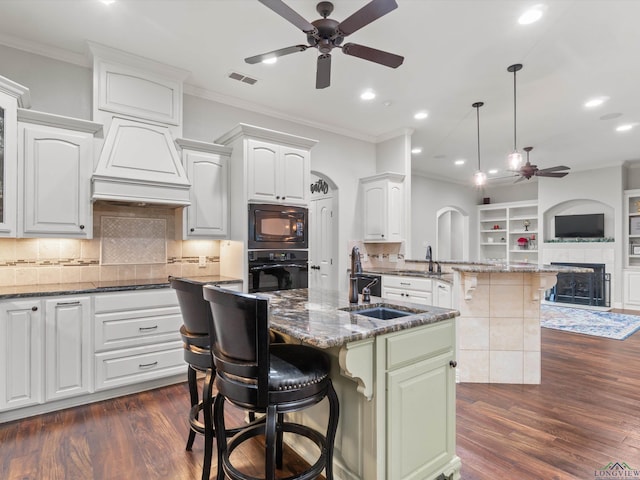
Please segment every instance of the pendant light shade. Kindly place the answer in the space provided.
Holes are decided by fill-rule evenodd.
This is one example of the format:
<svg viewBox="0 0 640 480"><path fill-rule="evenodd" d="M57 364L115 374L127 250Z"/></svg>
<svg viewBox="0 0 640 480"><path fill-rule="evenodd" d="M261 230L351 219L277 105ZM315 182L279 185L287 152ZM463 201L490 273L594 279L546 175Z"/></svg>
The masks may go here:
<svg viewBox="0 0 640 480"><path fill-rule="evenodd" d="M517 114L516 103L517 105L516 96L516 72L523 68L523 64L514 64L509 66L507 70L513 74L514 115L514 144L513 151L508 157L508 162L510 170L517 170L521 167L522 163L522 155L517 149L517 119L516 112Z"/></svg>
<svg viewBox="0 0 640 480"><path fill-rule="evenodd" d="M480 133L479 108L485 104L482 102L476 102L472 104L472 107L476 109L477 123L477 149L478 169L474 175L474 181L475 185L479 187L484 185L486 182L486 174L482 171L481 167L480 154Z"/></svg>

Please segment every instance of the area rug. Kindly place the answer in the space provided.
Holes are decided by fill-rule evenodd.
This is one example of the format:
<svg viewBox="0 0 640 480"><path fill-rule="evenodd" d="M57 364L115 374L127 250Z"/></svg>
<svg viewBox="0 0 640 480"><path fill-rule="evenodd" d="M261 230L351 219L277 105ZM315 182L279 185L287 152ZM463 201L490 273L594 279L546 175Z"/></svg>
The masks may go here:
<svg viewBox="0 0 640 480"><path fill-rule="evenodd" d="M623 340L640 329L640 316L588 310L566 307L561 307L546 305L540 305L540 318L542 327L619 340Z"/></svg>

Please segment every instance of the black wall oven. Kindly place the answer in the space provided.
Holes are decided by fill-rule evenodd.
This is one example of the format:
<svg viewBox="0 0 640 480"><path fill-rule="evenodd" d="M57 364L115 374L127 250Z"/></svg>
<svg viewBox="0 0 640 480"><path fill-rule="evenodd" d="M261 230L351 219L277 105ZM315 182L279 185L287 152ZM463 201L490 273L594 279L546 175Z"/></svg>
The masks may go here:
<svg viewBox="0 0 640 480"><path fill-rule="evenodd" d="M284 206L267 204L249 204L248 249L308 249L308 209L303 207Z"/></svg>
<svg viewBox="0 0 640 480"><path fill-rule="evenodd" d="M249 293L283 290L308 287L308 252L291 250L256 250L248 252L248 266L249 270L248 281L248 289Z"/></svg>

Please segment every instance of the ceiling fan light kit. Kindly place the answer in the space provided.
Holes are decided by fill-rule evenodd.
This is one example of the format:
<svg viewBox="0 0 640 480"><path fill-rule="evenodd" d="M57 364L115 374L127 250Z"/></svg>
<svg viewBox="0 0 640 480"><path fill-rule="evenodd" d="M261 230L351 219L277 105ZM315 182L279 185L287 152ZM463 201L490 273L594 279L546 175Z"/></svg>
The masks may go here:
<svg viewBox="0 0 640 480"><path fill-rule="evenodd" d="M307 50L309 48L316 48L319 52L316 75L316 89L322 89L330 86L331 68L331 51L335 48L341 49L344 54L356 57L393 68L399 67L404 62L404 57L377 49L353 43L342 44L344 38L390 12L398 7L396 0L373 0L341 22L328 18L333 11L334 7L328 0L317 3L316 10L323 17L310 23L281 0L258 0L263 4L301 30L306 35L308 45L297 45L280 49L254 56L245 58L245 62L251 64L261 63L265 60Z"/></svg>

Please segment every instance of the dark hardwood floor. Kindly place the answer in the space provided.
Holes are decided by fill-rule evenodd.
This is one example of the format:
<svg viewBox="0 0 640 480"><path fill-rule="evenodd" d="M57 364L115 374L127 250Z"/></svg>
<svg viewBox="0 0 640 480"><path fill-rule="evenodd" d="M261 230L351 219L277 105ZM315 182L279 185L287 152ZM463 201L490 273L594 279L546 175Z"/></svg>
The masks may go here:
<svg viewBox="0 0 640 480"><path fill-rule="evenodd" d="M536 480L595 479L595 472L611 462L625 462L633 468L640 468L640 331L623 342L542 329L543 383L539 386L463 384L457 386L457 435L458 453L463 463L462 476L464 480L506 479L511 480ZM200 479L203 442L198 437L192 453L184 450L187 432L188 393L186 383L0 425L0 480L91 480L166 479L179 480ZM260 444L239 453L236 458L247 463L248 472L260 475ZM299 459L290 453L283 476L303 467ZM235 414L230 421L239 420L241 415Z"/></svg>

